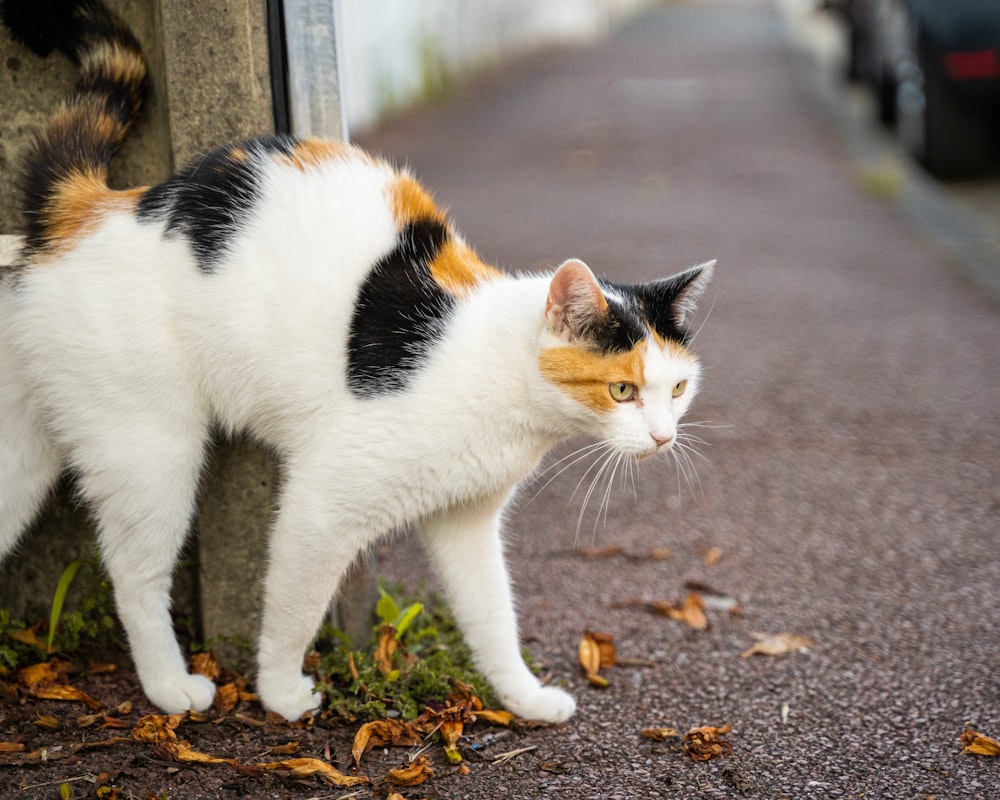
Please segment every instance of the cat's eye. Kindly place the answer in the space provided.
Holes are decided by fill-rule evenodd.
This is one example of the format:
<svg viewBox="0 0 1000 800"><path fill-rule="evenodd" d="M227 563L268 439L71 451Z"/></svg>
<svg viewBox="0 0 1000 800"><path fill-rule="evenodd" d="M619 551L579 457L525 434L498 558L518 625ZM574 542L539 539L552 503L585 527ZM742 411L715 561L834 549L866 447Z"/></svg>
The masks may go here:
<svg viewBox="0 0 1000 800"><path fill-rule="evenodd" d="M687 383L686 379L678 382L673 388L672 393L672 397L676 398L682 395L686 389Z"/></svg>
<svg viewBox="0 0 1000 800"><path fill-rule="evenodd" d="M624 402L634 399L636 388L634 384L623 382L617 382L609 384L609 390L613 399L618 402Z"/></svg>

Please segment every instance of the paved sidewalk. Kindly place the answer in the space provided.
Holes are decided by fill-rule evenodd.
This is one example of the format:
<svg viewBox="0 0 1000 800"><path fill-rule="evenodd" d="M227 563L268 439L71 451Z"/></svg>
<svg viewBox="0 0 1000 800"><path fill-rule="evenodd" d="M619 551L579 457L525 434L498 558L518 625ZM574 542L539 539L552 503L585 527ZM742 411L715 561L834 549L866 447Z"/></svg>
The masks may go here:
<svg viewBox="0 0 1000 800"><path fill-rule="evenodd" d="M566 726L519 735L517 747L537 746L476 780L477 797L675 798L1000 798L1000 760L962 754L958 738L967 724L1000 739L1000 636L996 596L1000 581L1000 305L977 290L931 240L909 226L890 200L866 194L833 127L809 93L808 65L788 48L779 18L765 1L657 5L604 43L529 58L437 107L404 117L363 142L411 166L431 187L484 257L512 269L540 269L577 255L613 279L651 278L717 257L716 283L704 303L712 308L696 341L708 378L688 420L705 422L693 491L671 463L644 464L632 486L612 488L606 521L594 498L578 526L586 467L569 470L541 492L529 487L511 524L510 551L523 624L531 649L579 698L579 714ZM694 579L740 601L743 616L710 609L707 632L621 603L681 599ZM669 746L640 737L642 727L689 728L730 723L731 757L695 763ZM610 669L608 689L591 688L576 665L576 646L585 627L612 633L627 664ZM815 645L803 654L741 658L755 631L807 635ZM427 568L403 542L381 558L391 575L417 579ZM611 546L639 556L668 546L671 558L585 558L573 548ZM441 797L464 797L461 777L439 776L433 785Z"/></svg>

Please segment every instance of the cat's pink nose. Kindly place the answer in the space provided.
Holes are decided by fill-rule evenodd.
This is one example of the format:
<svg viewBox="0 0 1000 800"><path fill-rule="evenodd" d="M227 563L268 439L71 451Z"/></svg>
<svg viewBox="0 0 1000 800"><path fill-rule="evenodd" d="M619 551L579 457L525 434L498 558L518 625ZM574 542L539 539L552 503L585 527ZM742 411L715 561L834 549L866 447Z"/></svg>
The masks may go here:
<svg viewBox="0 0 1000 800"><path fill-rule="evenodd" d="M670 444L673 440L673 434L665 437L661 437L654 434L650 434L658 449Z"/></svg>

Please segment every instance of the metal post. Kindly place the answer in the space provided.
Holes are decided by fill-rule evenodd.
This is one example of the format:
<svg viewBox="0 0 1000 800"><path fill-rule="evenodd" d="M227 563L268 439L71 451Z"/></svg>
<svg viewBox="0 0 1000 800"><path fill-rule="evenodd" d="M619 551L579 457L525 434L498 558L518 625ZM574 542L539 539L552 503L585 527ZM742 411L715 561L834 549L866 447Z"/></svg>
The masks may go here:
<svg viewBox="0 0 1000 800"><path fill-rule="evenodd" d="M290 133L299 136L312 136L347 141L349 136L342 98L337 39L339 3L334 0L282 0L281 8L284 31L285 91L287 99L287 122ZM337 605L333 612L337 626L350 636L356 646L363 646L371 634L377 598L374 555L362 555L345 579Z"/></svg>

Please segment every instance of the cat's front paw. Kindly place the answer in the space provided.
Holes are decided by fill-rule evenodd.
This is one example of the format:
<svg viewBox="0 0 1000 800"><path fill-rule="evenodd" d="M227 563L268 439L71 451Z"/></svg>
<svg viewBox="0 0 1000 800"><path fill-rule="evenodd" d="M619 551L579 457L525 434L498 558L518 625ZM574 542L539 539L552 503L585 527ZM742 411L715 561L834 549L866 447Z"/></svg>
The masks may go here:
<svg viewBox="0 0 1000 800"><path fill-rule="evenodd" d="M315 711L320 707L323 695L315 690L315 683L311 678L300 674L295 682L287 686L282 682L270 680L258 675L257 687L263 706L268 710L280 714L288 720L294 722L307 712Z"/></svg>
<svg viewBox="0 0 1000 800"><path fill-rule="evenodd" d="M504 703L507 709L524 719L542 721L552 723L564 722L572 716L576 708L576 702L570 694L556 687L543 687L539 686L534 691L517 697L505 698Z"/></svg>
<svg viewBox="0 0 1000 800"><path fill-rule="evenodd" d="M186 674L161 682L154 686L144 686L144 691L151 702L168 714L178 714L189 710L206 711L212 704L216 691L216 685L205 676Z"/></svg>

